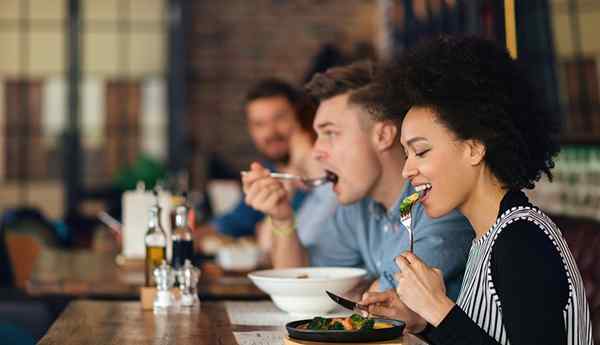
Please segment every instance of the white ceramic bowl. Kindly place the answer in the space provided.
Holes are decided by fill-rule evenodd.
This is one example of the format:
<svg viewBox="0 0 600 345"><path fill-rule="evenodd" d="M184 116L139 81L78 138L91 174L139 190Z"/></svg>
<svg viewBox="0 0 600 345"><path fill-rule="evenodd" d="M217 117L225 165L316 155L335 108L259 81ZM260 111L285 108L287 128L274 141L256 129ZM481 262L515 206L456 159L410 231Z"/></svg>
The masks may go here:
<svg viewBox="0 0 600 345"><path fill-rule="evenodd" d="M260 258L260 249L255 245L229 245L221 248L217 251L216 260L217 264L225 270L234 271L248 271L256 269Z"/></svg>
<svg viewBox="0 0 600 345"><path fill-rule="evenodd" d="M303 268L274 269L257 271L247 274L253 283L270 296L276 306L283 310L293 314L312 316L323 315L336 308L337 304L327 296L325 290L338 294L344 294L357 285L367 274L366 270L358 268L332 267L307 267Z"/></svg>

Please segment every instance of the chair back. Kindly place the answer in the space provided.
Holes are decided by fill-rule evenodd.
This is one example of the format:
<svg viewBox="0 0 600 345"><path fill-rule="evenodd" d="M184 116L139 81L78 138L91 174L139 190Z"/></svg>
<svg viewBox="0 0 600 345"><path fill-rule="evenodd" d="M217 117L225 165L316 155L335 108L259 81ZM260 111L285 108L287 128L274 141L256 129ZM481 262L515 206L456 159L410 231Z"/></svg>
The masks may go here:
<svg viewBox="0 0 600 345"><path fill-rule="evenodd" d="M9 257L5 239L5 227L0 224L0 287L13 287L14 285L13 274L12 269L12 265Z"/></svg>
<svg viewBox="0 0 600 345"><path fill-rule="evenodd" d="M596 343L600 345L600 225L597 221L585 219L578 219L553 216L552 218L562 231L581 273L587 297L590 307L590 316L592 323L593 336Z"/></svg>
<svg viewBox="0 0 600 345"><path fill-rule="evenodd" d="M32 234L7 231L5 234L5 240L9 258L12 265L13 277L14 286L24 289L33 269L33 267L42 249L41 245L37 238Z"/></svg>

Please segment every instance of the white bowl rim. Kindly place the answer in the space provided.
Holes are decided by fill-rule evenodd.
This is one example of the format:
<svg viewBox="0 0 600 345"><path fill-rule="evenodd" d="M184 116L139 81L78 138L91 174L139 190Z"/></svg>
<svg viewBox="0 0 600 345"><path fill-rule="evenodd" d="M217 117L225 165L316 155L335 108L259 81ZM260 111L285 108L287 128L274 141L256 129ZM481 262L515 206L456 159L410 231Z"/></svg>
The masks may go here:
<svg viewBox="0 0 600 345"><path fill-rule="evenodd" d="M367 276L368 271L362 268L350 267L295 267L293 268L269 269L250 272L247 276L252 280L256 279L261 281L284 282L311 282L326 281L350 279ZM332 271L344 271L348 273L348 275L337 277L309 277L305 278L287 277L275 277L262 275L266 273L281 272L289 272L306 273L310 274L310 271L325 271L323 272Z"/></svg>

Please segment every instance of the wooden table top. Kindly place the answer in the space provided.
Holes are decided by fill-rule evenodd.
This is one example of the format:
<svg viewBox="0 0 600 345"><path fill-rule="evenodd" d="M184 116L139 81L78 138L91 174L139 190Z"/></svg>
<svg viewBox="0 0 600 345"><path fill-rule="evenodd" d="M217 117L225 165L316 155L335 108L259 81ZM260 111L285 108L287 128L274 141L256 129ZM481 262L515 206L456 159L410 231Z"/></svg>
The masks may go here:
<svg viewBox="0 0 600 345"><path fill-rule="evenodd" d="M163 314L156 314L152 311L143 311L138 302L77 300L71 303L52 326L44 337L40 340L39 345L67 345L71 344L100 345L160 344L229 345L238 345L233 332L278 331L285 333L281 327L271 326L252 326L232 325L229 320L224 302L201 302L201 307L185 312L176 311ZM409 335L394 341L394 345L427 345L414 336ZM280 345L285 343L283 334Z"/></svg>
<svg viewBox="0 0 600 345"><path fill-rule="evenodd" d="M117 344L184 344L207 345L212 344L233 345L237 344L223 304L216 302L202 302L200 309L187 314L181 313L171 313L163 315L157 315L151 311L143 311L139 302L93 301L80 300L71 303L38 344L42 345L95 344L102 345Z"/></svg>
<svg viewBox="0 0 600 345"><path fill-rule="evenodd" d="M87 251L69 251L49 249L44 249L38 258L35 264L30 277L26 284L26 290L30 295L40 297L56 295L80 298L135 300L139 298L139 289L144 283L143 263L138 263L118 265L113 254ZM225 273L213 264L208 263L202 267L202 273L198 288L198 293L201 300L247 300L268 299L267 295L256 287L245 275Z"/></svg>

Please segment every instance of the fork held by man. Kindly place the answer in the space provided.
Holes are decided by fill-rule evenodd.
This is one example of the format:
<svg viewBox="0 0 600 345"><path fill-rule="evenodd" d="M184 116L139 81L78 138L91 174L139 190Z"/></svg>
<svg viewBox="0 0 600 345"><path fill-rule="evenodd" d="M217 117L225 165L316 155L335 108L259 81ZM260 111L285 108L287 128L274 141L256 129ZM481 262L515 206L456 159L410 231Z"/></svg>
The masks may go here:
<svg viewBox="0 0 600 345"><path fill-rule="evenodd" d="M316 178L308 178L295 175L287 173L283 173L271 172L269 176L276 179L285 180L297 180L301 182L304 186L312 188L317 187L329 182L334 182L332 177L328 173L324 176ZM245 176L250 172L246 171L241 171L242 176Z"/></svg>

